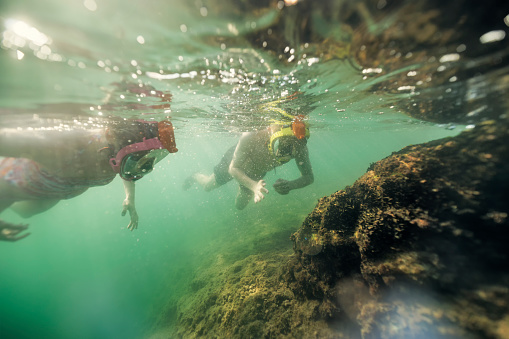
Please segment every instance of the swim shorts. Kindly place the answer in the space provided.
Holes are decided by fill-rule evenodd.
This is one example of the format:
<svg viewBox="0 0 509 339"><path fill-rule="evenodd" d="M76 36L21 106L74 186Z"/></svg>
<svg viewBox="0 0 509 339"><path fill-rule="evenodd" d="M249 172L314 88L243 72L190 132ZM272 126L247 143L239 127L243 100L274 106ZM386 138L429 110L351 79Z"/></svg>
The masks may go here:
<svg viewBox="0 0 509 339"><path fill-rule="evenodd" d="M229 167L232 161L234 153L236 149L236 146L233 146L224 154L220 162L214 168L214 173L216 181L217 186L221 186L232 180L233 178L229 173ZM257 181L263 179L266 174L266 172L261 175L255 177L250 179Z"/></svg>
<svg viewBox="0 0 509 339"><path fill-rule="evenodd" d="M214 173L216 182L218 186L223 185L232 180L233 178L229 173L229 167L233 157L236 147L237 146L233 146L224 154L220 162L214 168Z"/></svg>

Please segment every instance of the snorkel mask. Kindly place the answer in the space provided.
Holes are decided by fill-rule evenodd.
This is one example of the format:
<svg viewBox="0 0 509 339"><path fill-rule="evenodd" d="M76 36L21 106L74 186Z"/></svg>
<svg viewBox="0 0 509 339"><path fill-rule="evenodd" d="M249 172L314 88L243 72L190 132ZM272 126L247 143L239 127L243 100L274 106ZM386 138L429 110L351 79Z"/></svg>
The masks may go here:
<svg viewBox="0 0 509 339"><path fill-rule="evenodd" d="M177 152L174 134L173 127L170 121L165 120L160 122L152 122L140 121L144 123L158 123L158 137L149 139L143 138L143 141L126 146L119 150L115 157L110 159L110 164L115 173L119 173L124 180L131 181L137 180L152 171L154 165L165 157L169 153L173 153Z"/></svg>
<svg viewBox="0 0 509 339"><path fill-rule="evenodd" d="M268 147L271 154L274 155L279 162L288 162L291 158L291 149L289 153L290 154L281 154L279 147L281 139L287 137L295 137L299 140L306 139L310 136L309 128L307 123L303 121L304 117L303 115L299 115L294 117L290 124L283 125L285 123L279 122L282 125L280 130L272 134L270 138Z"/></svg>

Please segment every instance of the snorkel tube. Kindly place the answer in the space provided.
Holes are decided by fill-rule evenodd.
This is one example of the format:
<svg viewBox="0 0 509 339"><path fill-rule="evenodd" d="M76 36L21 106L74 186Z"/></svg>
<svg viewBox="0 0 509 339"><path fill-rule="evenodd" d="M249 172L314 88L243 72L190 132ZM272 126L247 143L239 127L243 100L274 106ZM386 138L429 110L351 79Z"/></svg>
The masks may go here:
<svg viewBox="0 0 509 339"><path fill-rule="evenodd" d="M279 103L295 99L298 92L296 92L289 97L284 98L261 104L260 109L270 111L280 114L284 118L281 120L271 119L272 123L281 126L279 131L277 131L271 134L268 146L269 152L274 156L274 145L277 140L282 137L286 137L295 136L299 141L305 138L309 138L310 134L308 123L304 121L305 117L304 115L297 115L295 116L288 113L283 109L277 106Z"/></svg>

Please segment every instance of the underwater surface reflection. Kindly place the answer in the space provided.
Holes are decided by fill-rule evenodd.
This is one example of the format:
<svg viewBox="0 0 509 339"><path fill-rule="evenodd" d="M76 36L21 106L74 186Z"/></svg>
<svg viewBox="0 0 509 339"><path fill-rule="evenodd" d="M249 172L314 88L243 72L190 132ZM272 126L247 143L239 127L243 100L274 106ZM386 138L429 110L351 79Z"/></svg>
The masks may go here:
<svg viewBox="0 0 509 339"><path fill-rule="evenodd" d="M325 338L482 337L504 338L509 335L507 248L507 154L509 62L509 4L499 0L474 4L461 0L448 2L362 1L158 1L132 2L86 0L82 2L25 0L0 3L1 34L0 41L0 185L1 239L14 241L0 243L0 338L66 338L321 337ZM282 136L296 135L291 125L300 117L307 155L296 145L285 153L301 160L279 159L273 169L252 169L251 177L267 182L264 200L239 210L234 206L239 187L236 180L207 193L187 179L197 173L209 174L246 132L263 134L271 124L281 125ZM65 178L57 183L58 196L42 196L34 178L41 168ZM288 194L277 180L295 181L309 171L307 160L315 177ZM27 185L32 196L11 188L28 168L34 170ZM277 138L268 133L261 142L276 158ZM20 201L35 201L40 210L24 213ZM136 209L134 205L132 178L136 180Z"/></svg>

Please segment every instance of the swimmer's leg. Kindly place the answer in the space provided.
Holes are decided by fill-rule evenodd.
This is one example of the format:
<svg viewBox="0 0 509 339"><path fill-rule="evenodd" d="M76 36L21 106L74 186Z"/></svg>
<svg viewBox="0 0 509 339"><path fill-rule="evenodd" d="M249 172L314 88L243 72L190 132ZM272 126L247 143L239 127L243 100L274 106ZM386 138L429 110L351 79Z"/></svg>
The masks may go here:
<svg viewBox="0 0 509 339"><path fill-rule="evenodd" d="M9 207L13 204L13 201L7 200L6 201L0 200L0 213Z"/></svg>
<svg viewBox="0 0 509 339"><path fill-rule="evenodd" d="M187 178L184 182L183 187L184 190L187 190L195 183L199 184L206 192L210 191L218 187L215 176L215 174L207 175L206 175L199 173L195 173Z"/></svg>
<svg viewBox="0 0 509 339"><path fill-rule="evenodd" d="M0 178L0 213L9 207L18 200L24 198L28 198L28 196L23 196L22 192L14 186L8 183L2 178ZM6 200L5 197L10 197Z"/></svg>
<svg viewBox="0 0 509 339"><path fill-rule="evenodd" d="M9 207L20 216L24 218L28 218L34 215L44 212L48 210L57 204L61 200L57 199L47 199L43 200L30 200L20 201L16 202Z"/></svg>
<svg viewBox="0 0 509 339"><path fill-rule="evenodd" d="M239 190L236 199L235 203L238 210L243 210L247 205L253 198L254 194L251 190L241 185L239 185Z"/></svg>
<svg viewBox="0 0 509 339"><path fill-rule="evenodd" d="M28 197L25 193L18 189L15 185L11 185L2 178L0 178L0 213L6 209L13 206L17 201L25 199ZM0 241L8 241L12 242L20 240L31 234L29 233L20 234L28 229L28 225L16 224L9 223L2 220L0 220ZM8 199L4 199L5 197L9 197Z"/></svg>

